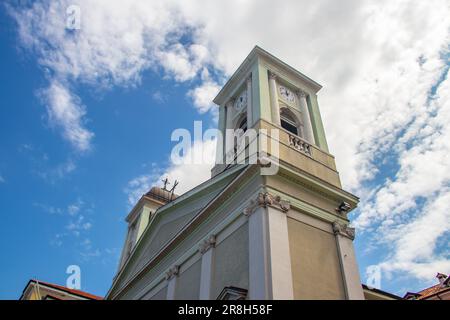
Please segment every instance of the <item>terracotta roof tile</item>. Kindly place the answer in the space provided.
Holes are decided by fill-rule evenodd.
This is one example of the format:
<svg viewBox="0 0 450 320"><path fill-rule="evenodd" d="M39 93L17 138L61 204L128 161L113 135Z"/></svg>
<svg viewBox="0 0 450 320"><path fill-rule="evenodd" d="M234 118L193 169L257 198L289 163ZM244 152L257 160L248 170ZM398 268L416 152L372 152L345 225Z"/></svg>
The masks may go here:
<svg viewBox="0 0 450 320"><path fill-rule="evenodd" d="M441 292L446 291L450 289L447 284L450 277L450 276L440 273L438 273L436 277L441 280L441 279L444 275L447 278L441 283L439 283L428 288L422 290L416 293L419 295L418 299L423 300L429 298L429 297Z"/></svg>

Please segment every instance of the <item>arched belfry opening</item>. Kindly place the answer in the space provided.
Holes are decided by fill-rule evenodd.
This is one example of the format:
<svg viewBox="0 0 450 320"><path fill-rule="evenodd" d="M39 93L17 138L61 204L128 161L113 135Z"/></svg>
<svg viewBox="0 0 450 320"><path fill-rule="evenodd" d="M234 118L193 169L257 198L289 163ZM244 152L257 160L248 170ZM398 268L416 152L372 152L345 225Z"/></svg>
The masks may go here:
<svg viewBox="0 0 450 320"><path fill-rule="evenodd" d="M247 117L246 116L241 116L237 122L236 130L243 130L241 131L246 132L248 127Z"/></svg>
<svg viewBox="0 0 450 320"><path fill-rule="evenodd" d="M297 136L303 137L303 126L301 122L295 114L290 110L286 107L282 107L280 111L280 123L282 128Z"/></svg>

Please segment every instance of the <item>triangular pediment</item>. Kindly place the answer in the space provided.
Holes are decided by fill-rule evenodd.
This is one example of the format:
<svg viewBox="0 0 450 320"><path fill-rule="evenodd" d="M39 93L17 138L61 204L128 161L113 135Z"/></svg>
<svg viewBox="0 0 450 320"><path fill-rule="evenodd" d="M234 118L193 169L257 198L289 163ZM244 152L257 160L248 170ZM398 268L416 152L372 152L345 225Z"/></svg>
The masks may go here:
<svg viewBox="0 0 450 320"><path fill-rule="evenodd" d="M236 167L225 171L182 195L175 200L158 209L133 250L129 258L118 273L111 289L109 295L121 288L127 283L147 265L153 258L157 256L164 247L168 243L193 219L219 195L242 171L245 167Z"/></svg>

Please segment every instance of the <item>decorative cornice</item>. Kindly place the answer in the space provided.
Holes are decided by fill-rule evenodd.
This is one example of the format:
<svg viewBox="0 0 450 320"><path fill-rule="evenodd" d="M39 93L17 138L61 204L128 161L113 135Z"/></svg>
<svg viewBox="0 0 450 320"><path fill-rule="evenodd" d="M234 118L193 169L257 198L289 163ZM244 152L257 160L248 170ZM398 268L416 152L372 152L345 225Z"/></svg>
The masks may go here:
<svg viewBox="0 0 450 320"><path fill-rule="evenodd" d="M250 203L248 207L244 209L244 215L249 216L256 211L257 208L262 207L266 208L268 206L276 208L286 213L290 208L290 202L287 200L283 200L280 196L274 195L267 192L263 193L259 193L256 199L250 201Z"/></svg>
<svg viewBox="0 0 450 320"><path fill-rule="evenodd" d="M347 226L349 225L340 223L338 221L334 221L332 225L333 231L335 235L340 235L349 238L349 239L354 240L355 236L355 228Z"/></svg>
<svg viewBox="0 0 450 320"><path fill-rule="evenodd" d="M215 247L216 241L216 235L212 234L214 235L211 235L206 239L201 242L198 249L201 254L202 254L206 253L209 249Z"/></svg>
<svg viewBox="0 0 450 320"><path fill-rule="evenodd" d="M281 172L280 171L279 175L288 180L300 185L309 190L315 192L328 199L334 201L338 201L341 199L337 196L333 196L323 191L319 188L315 187L313 183L306 183L304 180L293 177L285 173ZM345 191L336 187L339 190Z"/></svg>
<svg viewBox="0 0 450 320"><path fill-rule="evenodd" d="M169 281L170 280L174 277L178 276L179 272L179 266L177 265L175 265L169 269L166 273L165 279Z"/></svg>

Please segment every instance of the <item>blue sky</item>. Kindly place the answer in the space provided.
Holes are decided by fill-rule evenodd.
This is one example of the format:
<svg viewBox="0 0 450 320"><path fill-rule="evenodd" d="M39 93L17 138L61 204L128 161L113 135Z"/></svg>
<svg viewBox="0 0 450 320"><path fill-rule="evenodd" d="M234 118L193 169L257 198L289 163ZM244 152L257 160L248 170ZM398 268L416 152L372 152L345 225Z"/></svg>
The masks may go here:
<svg viewBox="0 0 450 320"><path fill-rule="evenodd" d="M135 1L121 2L77 1L81 14L81 30L66 30L68 1L10 1L0 9L1 106L0 111L0 208L4 221L0 235L0 248L5 258L0 267L0 298L17 299L27 281L33 277L64 285L67 265L78 264L82 272L82 289L103 296L111 284L125 235L125 217L133 201L163 175L182 180L178 191L185 191L208 177L209 164L193 168L171 163L169 157L173 144L169 137L175 128L193 129L193 120L202 120L205 127L215 126L216 112L210 100L256 43L324 85L319 100L331 151L335 155L345 188L361 197L360 209L352 214L358 236L355 242L362 280L369 266L379 266L382 271L382 289L401 294L408 290L417 290L433 283L436 272L450 272L449 247L450 201L448 160L450 155L448 56L449 38L448 6L444 0L412 7L408 2L385 3L381 11L378 2L342 1L339 6L324 0L311 4L292 2L277 6L258 7L257 2L216 4L195 0L190 6L174 1L148 3ZM226 29L219 23L224 15L230 20Z"/></svg>
<svg viewBox="0 0 450 320"><path fill-rule="evenodd" d="M0 30L1 82L2 106L0 110L0 172L4 182L0 183L0 208L4 221L1 234L1 248L5 258L0 269L1 284L0 298L17 299L29 278L36 278L65 285L67 265L76 264L82 268L82 290L102 295L106 294L115 273L126 230L124 219L130 207L124 189L131 178L145 172L151 172L153 162L165 169L173 145L170 140L172 130L179 127L188 127L195 120L212 121L209 115L200 116L191 106L185 95L190 86L163 79L161 73L145 72L140 87L112 90L98 94L90 88L77 87L77 94L83 98L83 103L93 107L89 112L87 127L95 127L95 141L90 151L81 155L73 151L70 144L59 137L57 130L49 125L37 92L48 83L44 73L37 64L34 56L18 48L16 30L12 19L2 10L0 19L3 23ZM91 226L77 234L67 228L72 222L76 223L81 214ZM74 217L69 214L71 205L80 208ZM90 245L84 244L88 238Z"/></svg>

